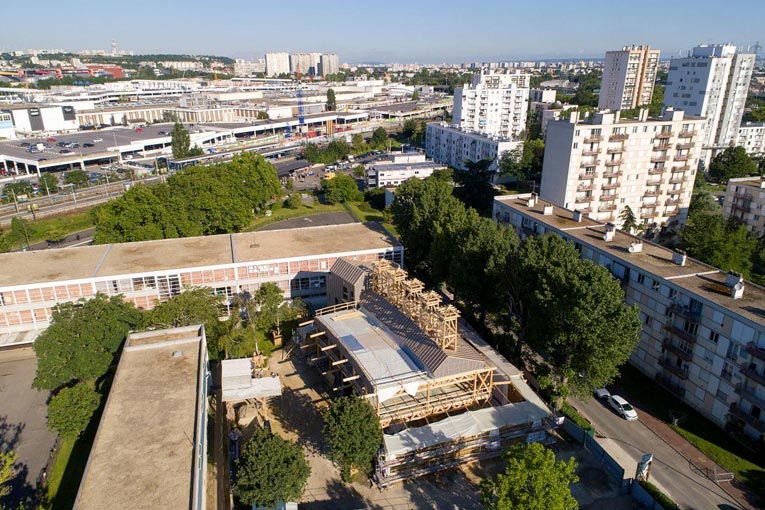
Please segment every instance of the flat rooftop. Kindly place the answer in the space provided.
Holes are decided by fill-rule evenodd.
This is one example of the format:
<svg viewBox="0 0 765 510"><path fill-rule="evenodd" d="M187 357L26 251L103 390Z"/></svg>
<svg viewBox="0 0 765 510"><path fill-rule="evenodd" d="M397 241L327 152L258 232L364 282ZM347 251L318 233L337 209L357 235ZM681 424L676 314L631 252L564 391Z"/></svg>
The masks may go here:
<svg viewBox="0 0 765 510"><path fill-rule="evenodd" d="M399 247L398 241L375 223L352 223L348 224L253 232L127 243L123 243L0 254L0 287L9 287L58 282L200 267L345 253Z"/></svg>
<svg viewBox="0 0 765 510"><path fill-rule="evenodd" d="M74 507L78 510L102 510L108 508L142 510L169 509L188 510L191 506L194 466L195 429L200 361L204 330L199 326L129 335L106 404ZM181 352L180 357L172 354L177 351Z"/></svg>
<svg viewBox="0 0 765 510"><path fill-rule="evenodd" d="M573 211L554 205L552 214L544 216L543 209L549 202L538 200L532 208L527 205L528 195L495 196L495 201L520 212L573 238L578 239L601 250L611 256L622 260L646 272L663 278L688 291L733 311L750 320L760 323L765 319L765 289L749 281L745 282L745 288L742 299L733 299L728 288L724 286L727 272L688 257L685 265L681 266L673 262L673 250L661 246L644 240L620 230L616 231L613 241L603 241L606 225L583 216L580 223L573 220ZM632 243L638 241L642 241L642 251L638 253L629 253L628 249Z"/></svg>

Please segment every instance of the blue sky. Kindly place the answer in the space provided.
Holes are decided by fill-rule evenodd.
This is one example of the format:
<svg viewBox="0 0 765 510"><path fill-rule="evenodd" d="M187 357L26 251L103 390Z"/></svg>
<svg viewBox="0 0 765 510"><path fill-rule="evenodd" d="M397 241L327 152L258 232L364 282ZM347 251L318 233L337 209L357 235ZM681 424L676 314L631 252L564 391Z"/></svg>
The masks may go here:
<svg viewBox="0 0 765 510"><path fill-rule="evenodd" d="M0 8L3 29L0 33L0 50L33 48L108 49L113 38L119 47L142 53L179 53L214 54L245 58L260 56L267 51L315 51L339 53L341 61L354 62L371 61L432 63L482 61L525 58L536 59L602 55L606 49L616 49L629 44L650 44L669 56L706 42L731 42L747 46L758 40L765 45L765 2L761 0L692 1L682 0L642 0L627 2L620 0L517 1L503 0L390 0L386 1L304 0L261 1L141 0L38 0L32 3L6 0Z"/></svg>

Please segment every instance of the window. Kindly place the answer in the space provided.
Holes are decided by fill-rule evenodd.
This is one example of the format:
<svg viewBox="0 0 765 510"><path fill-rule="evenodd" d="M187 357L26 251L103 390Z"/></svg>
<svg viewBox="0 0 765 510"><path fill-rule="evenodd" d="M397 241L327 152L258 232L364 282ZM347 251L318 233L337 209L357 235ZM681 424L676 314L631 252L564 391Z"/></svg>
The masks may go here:
<svg viewBox="0 0 765 510"><path fill-rule="evenodd" d="M652 279L652 290L657 291L659 291L660 287L659 281L654 279L653 281Z"/></svg>
<svg viewBox="0 0 765 510"><path fill-rule="evenodd" d="M688 320L687 319L684 323L683 330L687 333L691 334L692 335L696 335L698 331L698 323L692 322Z"/></svg>
<svg viewBox="0 0 765 510"><path fill-rule="evenodd" d="M637 273L637 282L640 284L644 284L645 279L645 275L641 273Z"/></svg>
<svg viewBox="0 0 765 510"><path fill-rule="evenodd" d="M646 315L644 322L645 325L649 327L651 326L652 318L648 315Z"/></svg>
<svg viewBox="0 0 765 510"><path fill-rule="evenodd" d="M716 344L718 343L719 339L719 333L712 330L710 330L709 339L712 342Z"/></svg>

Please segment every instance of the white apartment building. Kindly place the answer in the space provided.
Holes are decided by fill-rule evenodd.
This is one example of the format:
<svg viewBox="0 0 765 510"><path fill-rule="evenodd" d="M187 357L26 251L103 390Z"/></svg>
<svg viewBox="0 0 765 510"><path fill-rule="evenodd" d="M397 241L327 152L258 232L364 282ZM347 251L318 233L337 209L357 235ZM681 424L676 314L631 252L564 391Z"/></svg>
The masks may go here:
<svg viewBox="0 0 765 510"><path fill-rule="evenodd" d="M729 180L727 186L723 204L723 212L726 219L734 217L741 221L747 228L761 236L765 234L765 177L743 177Z"/></svg>
<svg viewBox="0 0 765 510"><path fill-rule="evenodd" d="M738 134L737 145L744 147L749 155L759 157L765 156L765 122L745 122L738 128Z"/></svg>
<svg viewBox="0 0 765 510"><path fill-rule="evenodd" d="M507 138L516 138L525 129L527 117L530 75L520 73L512 74L482 73L474 75L472 83L455 89L454 102L454 124L464 130L477 132L491 136L499 136Z"/></svg>
<svg viewBox="0 0 765 510"><path fill-rule="evenodd" d="M237 59L234 64L234 74L239 77L246 77L256 73L261 73L265 71L265 65L263 61L248 61L241 59Z"/></svg>
<svg viewBox="0 0 765 510"><path fill-rule="evenodd" d="M336 74L339 70L339 59L337 54L322 54L320 57L319 74L322 76L328 76L326 75Z"/></svg>
<svg viewBox="0 0 765 510"><path fill-rule="evenodd" d="M447 168L446 165L427 160L426 155L421 153L405 153L401 154L393 154L388 160L375 162L365 166L365 177L369 187L386 187L384 188L396 187L412 177L420 179L424 179L432 175L434 171Z"/></svg>
<svg viewBox="0 0 765 510"><path fill-rule="evenodd" d="M298 72L303 75L308 76L315 76L319 74L319 70L321 58L321 53L296 53L294 54L290 54L289 59L291 72L296 74Z"/></svg>
<svg viewBox="0 0 765 510"><path fill-rule="evenodd" d="M267 76L277 76L283 74L288 74L291 72L290 63L290 55L286 52L279 52L275 53L266 53L265 58L266 72Z"/></svg>
<svg viewBox="0 0 765 510"><path fill-rule="evenodd" d="M550 121L547 126L545 154L540 193L542 198L567 208L578 210L595 220L607 222L620 222L619 217L628 205L638 221L648 226L670 225L679 227L685 223L704 132L704 119L685 115L683 111L668 108L661 118L648 118L646 109L641 109L639 119L622 119L619 112L600 112L583 121L578 120L578 112L572 112L569 120Z"/></svg>
<svg viewBox="0 0 765 510"><path fill-rule="evenodd" d="M511 151L522 142L510 140L509 138L496 137L474 132L468 132L443 122L431 122L426 125L426 156L436 162L460 170L467 170L465 160L476 162L488 159L493 161L490 167L491 171L497 171L499 160L505 152Z"/></svg>
<svg viewBox="0 0 765 510"><path fill-rule="evenodd" d="M598 108L614 110L634 108L641 105L646 105L651 102L660 56L660 51L651 49L647 46L628 46L619 51L607 51L605 59Z"/></svg>
<svg viewBox="0 0 765 510"><path fill-rule="evenodd" d="M728 432L754 445L765 439L765 288L661 246L641 240L615 228L583 217L581 213L557 207L536 199L530 194L495 197L493 216L497 222L511 226L523 237L552 233L572 242L583 258L605 267L622 283L627 304L639 306L642 328L639 344L630 357L629 363Z"/></svg>
<svg viewBox="0 0 765 510"><path fill-rule="evenodd" d="M705 130L703 161L708 165L715 154L715 150L736 144L756 55L738 52L735 45L701 45L692 49L688 57L671 59L666 89L664 95L664 105L684 110L690 114L705 117L707 124Z"/></svg>
<svg viewBox="0 0 765 510"><path fill-rule="evenodd" d="M529 90L529 101L531 102L546 103L550 104L555 103L557 91L553 89L533 88Z"/></svg>

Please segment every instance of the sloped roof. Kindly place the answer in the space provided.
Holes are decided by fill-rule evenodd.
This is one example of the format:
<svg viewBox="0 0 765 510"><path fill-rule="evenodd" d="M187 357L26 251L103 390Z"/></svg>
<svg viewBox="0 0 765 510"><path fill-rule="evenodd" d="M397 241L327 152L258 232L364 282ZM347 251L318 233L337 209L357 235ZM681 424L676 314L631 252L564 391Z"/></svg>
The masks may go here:
<svg viewBox="0 0 765 510"><path fill-rule="evenodd" d="M344 281L355 285L359 280L365 278L368 273L359 266L343 258L339 258L332 266L330 270L332 274L336 275Z"/></svg>

